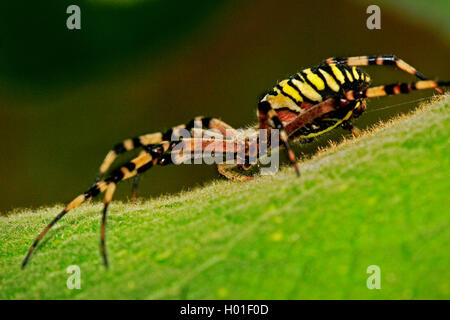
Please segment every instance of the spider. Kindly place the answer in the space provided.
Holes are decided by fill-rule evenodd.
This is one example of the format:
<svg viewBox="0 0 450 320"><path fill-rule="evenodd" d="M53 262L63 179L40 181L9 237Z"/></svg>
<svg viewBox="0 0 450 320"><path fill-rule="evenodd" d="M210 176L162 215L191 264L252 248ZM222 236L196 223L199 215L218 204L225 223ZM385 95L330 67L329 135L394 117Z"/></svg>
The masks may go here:
<svg viewBox="0 0 450 320"><path fill-rule="evenodd" d="M305 69L280 82L259 100L257 112L259 129L278 130L280 145L284 146L289 160L299 177L300 173L294 153L290 146L290 141L310 142L314 138L340 126L354 133L358 131L351 123L351 119L359 117L366 109L366 99L398 94L405 94L415 90L434 89L440 93L444 93L437 87L450 85L448 81L440 82L429 80L409 64L393 55L376 55L372 56L358 56L342 58L328 58L315 67ZM63 217L70 211L101 193L105 192L103 213L101 223L100 246L104 264L108 268L105 237L107 210L119 182L134 177L132 199L136 199L139 176L154 165L164 166L174 163L171 154L177 144L181 128L192 132L196 126L205 131L213 131L222 135L226 141L236 141L247 138L239 135L237 130L217 118L196 117L188 123L174 127L164 132L151 133L124 140L107 153L93 186L70 202L44 229L32 244L22 264L22 269L26 266L32 253L46 233ZM370 87L371 81L370 76L357 67L370 65L395 66L421 80L411 83L399 83ZM247 163L229 167L217 164L220 174L231 180L249 180L253 177L241 173L253 166ZM138 156L106 175L117 156L138 148L142 149ZM206 140L199 145L203 151L213 140ZM183 144L195 143L195 139L182 139ZM245 147L248 148L248 143L244 142ZM236 160L236 151L233 156Z"/></svg>

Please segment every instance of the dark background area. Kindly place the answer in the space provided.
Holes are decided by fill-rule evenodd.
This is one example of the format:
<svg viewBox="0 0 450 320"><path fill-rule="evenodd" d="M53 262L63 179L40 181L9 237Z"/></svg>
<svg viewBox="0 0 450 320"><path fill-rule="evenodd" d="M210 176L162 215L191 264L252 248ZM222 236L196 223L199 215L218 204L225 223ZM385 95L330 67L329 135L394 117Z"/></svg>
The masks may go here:
<svg viewBox="0 0 450 320"><path fill-rule="evenodd" d="M269 1L132 1L71 1L59 0L41 2L21 1L0 3L0 132L2 139L0 154L0 211L4 213L15 207L30 207L68 201L90 186L107 151L116 143L128 137L161 130L187 121L198 115L218 117L238 128L254 123L257 100L261 93L296 71L315 65L327 57L395 53L431 78L448 79L450 45L448 29L439 29L381 2L382 17L381 30L367 30L366 25L366 3L353 1L303 1L291 0ZM147 197L192 187L218 177L214 166L194 165L151 169L142 179L140 195ZM365 114L355 124L361 128L410 110L417 102ZM376 84L415 80L399 71L372 67L367 70ZM368 109L372 111L386 106L431 96L432 92L420 92L405 96L380 99L369 102ZM330 139L338 140L345 133L340 128L313 144L297 146L295 151L301 156L308 156ZM67 30L66 25L66 9L72 3L81 7L81 30ZM131 184L125 181L119 188L118 199L129 197Z"/></svg>

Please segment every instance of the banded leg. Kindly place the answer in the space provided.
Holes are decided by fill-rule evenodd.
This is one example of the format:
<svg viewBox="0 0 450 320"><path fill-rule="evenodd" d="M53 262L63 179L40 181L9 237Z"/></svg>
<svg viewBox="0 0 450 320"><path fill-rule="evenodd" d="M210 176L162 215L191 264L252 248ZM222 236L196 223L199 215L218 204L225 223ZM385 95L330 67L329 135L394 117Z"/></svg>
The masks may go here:
<svg viewBox="0 0 450 320"><path fill-rule="evenodd" d="M276 112L272 107L269 102L265 101L261 101L258 105L259 125L259 129L268 129L268 122L270 119L273 123L276 129L278 129L280 134L280 139L283 143L286 149L288 157L296 172L297 176L300 176L300 171L299 171L294 152L292 150L289 144L288 138L288 134L287 134L284 126L278 116Z"/></svg>
<svg viewBox="0 0 450 320"><path fill-rule="evenodd" d="M35 248L48 231L62 218L71 210L79 206L84 202L98 195L98 194L106 191L103 212L101 232L101 247L105 265L108 265L105 246L105 239L106 219L107 209L115 190L115 185L121 181L128 179L151 168L153 164L158 162L160 156L169 146L169 142L163 141L159 146L154 148L160 150L152 155L151 153L145 153L140 155L121 167L113 171L109 177L98 182L88 190L74 199L48 224L35 240L30 247L25 258L22 263L22 270L26 266Z"/></svg>
<svg viewBox="0 0 450 320"><path fill-rule="evenodd" d="M230 126L221 120L214 118L210 118L199 116L182 125L176 126L164 132L159 132L151 133L127 139L115 145L107 154L100 167L99 173L96 178L93 185L102 179L104 175L108 170L119 155L120 155L138 148L142 148L145 146L158 144L164 141L168 141L172 142L172 135L177 136L177 133L182 129L190 131L195 127L206 129L210 129L218 131L224 135L235 130ZM139 175L137 175L134 180L132 190L132 200L135 201L137 194L139 179Z"/></svg>
<svg viewBox="0 0 450 320"><path fill-rule="evenodd" d="M140 175L139 173L134 176L132 187L131 198L132 203L136 203L137 199L137 191L139 183ZM141 154L148 152L144 150L138 155L143 155ZM153 145L148 145L151 146Z"/></svg>
<svg viewBox="0 0 450 320"><path fill-rule="evenodd" d="M141 174L151 168L153 164L157 163L163 153L169 149L169 142L165 141L158 145L154 145L146 147L146 152L142 152L139 156L127 163L117 170L113 171L112 175L105 180L108 184L106 190L104 200L104 206L102 216L101 230L100 239L101 251L105 267L108 267L108 261L106 249L106 220L108 207L113 197L116 188L116 184L119 182Z"/></svg>
<svg viewBox="0 0 450 320"><path fill-rule="evenodd" d="M161 132L157 132L155 133L151 133L132 138L127 139L117 144L108 152L103 161L100 167L99 172L94 184L102 179L104 175L108 170L118 156L125 153L141 147L145 145L157 144L162 142L164 134Z"/></svg>
<svg viewBox="0 0 450 320"><path fill-rule="evenodd" d="M105 194L104 201L104 207L102 213L101 229L100 238L100 244L101 252L103 259L105 267L108 268L109 266L107 254L106 249L106 225L107 211L109 204L112 200L114 193L116 189L116 184L112 181L107 187Z"/></svg>
<svg viewBox="0 0 450 320"><path fill-rule="evenodd" d="M170 152L175 144L166 141L159 145L143 146L146 152L113 172L112 176L105 180L107 184L104 201L104 205L102 217L100 240L101 247L101 251L105 267L108 267L108 259L106 249L106 222L107 210L116 189L116 185L119 181L127 179L142 173L150 168L153 164L166 165L171 163ZM202 149L209 144L207 142L202 145ZM211 143L217 143L213 139Z"/></svg>
<svg viewBox="0 0 450 320"><path fill-rule="evenodd" d="M218 119L214 118L206 118L201 120L201 130L199 127L200 123L199 125L195 125L195 128L199 128L200 132L197 132L202 136L208 130L212 130L215 132L219 133L223 136L223 140L231 139L236 136L237 132L234 128L222 121ZM161 161L157 164L161 165L165 165L173 162L170 153L175 145L172 140L167 154L162 157ZM195 151L195 147L200 144L201 150L202 152L208 143L206 141L205 143L201 142L195 143L195 138L193 139L183 139L183 143L187 143L191 144L190 149ZM195 119L191 121L186 125L190 130L192 134L194 125L193 121L199 121L199 119ZM222 168L218 163L217 168L220 174L224 175L226 178L230 179L228 175L222 173L226 172ZM178 159L181 163L184 160Z"/></svg>
<svg viewBox="0 0 450 320"><path fill-rule="evenodd" d="M294 136L297 131L308 123L330 112L335 111L353 101L361 100L361 110L358 112L363 112L365 108L364 98L372 98L398 94L406 94L416 90L420 90L433 89L439 86L450 86L450 81L439 81L425 80L411 83L403 83L393 84L371 87L361 91L356 92L351 90L345 93L345 99L336 100L332 98L330 98L312 107L305 112L300 114L293 120L286 125L286 133L290 136Z"/></svg>
<svg viewBox="0 0 450 320"><path fill-rule="evenodd" d="M258 146L256 143L256 147L250 147L249 141L245 137L243 143L236 139L224 138L217 139L217 137L209 139L203 137L201 138L189 138L183 139L181 148L177 152L176 154L172 153L171 156L175 162L179 164L183 163L187 160L195 158L196 154L201 153L208 149L216 155L220 154L222 158L220 161L224 161L224 158L237 160L240 154L245 154L245 164L228 164L224 162L217 164L218 173L230 180L237 181L245 181L253 179L253 176L245 175L239 172L240 170L247 171L252 167L248 160L250 156L256 156L258 151Z"/></svg>
<svg viewBox="0 0 450 320"><path fill-rule="evenodd" d="M358 92L351 90L346 92L346 99L351 100L357 100L367 98L381 97L384 96L402 94L407 94L413 91L418 90L434 89L438 87L450 86L450 81L442 81L425 80L409 83L400 83L377 86L368 88L364 90Z"/></svg>
<svg viewBox="0 0 450 320"><path fill-rule="evenodd" d="M350 66L359 66L378 65L382 65L395 66L404 71L410 74L415 76L421 80L429 80L425 76L403 60L399 58L394 55L374 55L370 56L365 56L343 57L332 57L325 60L325 63L330 64L340 64L338 63L346 64ZM438 93L442 94L443 92L438 88L434 88Z"/></svg>
<svg viewBox="0 0 450 320"><path fill-rule="evenodd" d="M255 178L254 177L250 175L246 175L237 171L235 171L235 169L246 170L246 167L238 166L234 165L218 164L217 167L219 174L232 181L247 181L252 180Z"/></svg>

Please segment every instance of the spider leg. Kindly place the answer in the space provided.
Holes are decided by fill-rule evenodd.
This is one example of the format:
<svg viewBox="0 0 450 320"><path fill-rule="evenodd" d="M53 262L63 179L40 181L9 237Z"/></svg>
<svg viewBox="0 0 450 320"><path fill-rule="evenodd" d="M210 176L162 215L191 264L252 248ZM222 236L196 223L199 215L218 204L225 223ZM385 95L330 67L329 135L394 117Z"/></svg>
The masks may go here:
<svg viewBox="0 0 450 320"><path fill-rule="evenodd" d="M382 65L395 66L404 71L410 74L415 76L421 80L429 80L425 76L403 60L394 55L373 55L371 56L364 56L342 57L332 57L325 60L324 62L328 64L346 64L350 66L359 66L378 65ZM436 87L435 89L438 93L443 94L442 90Z"/></svg>
<svg viewBox="0 0 450 320"><path fill-rule="evenodd" d="M370 56L364 56L342 57L332 57L325 60L324 62L328 64L346 64L350 66L357 66L382 65L395 66L404 71L410 74L415 76L421 80L428 80L425 76L403 60L394 55L374 55Z"/></svg>
<svg viewBox="0 0 450 320"><path fill-rule="evenodd" d="M135 204L137 200L137 191L139 183L139 179L141 175L139 173L134 176L132 186L131 199L132 203L134 203ZM143 155L141 154L145 153L149 151L144 150L138 155ZM149 145L147 146L151 146L153 145Z"/></svg>
<svg viewBox="0 0 450 320"><path fill-rule="evenodd" d="M224 164L218 164L217 167L219 174L232 181L248 181L254 179L254 177L249 175L246 175L235 170L237 168L241 168L238 166L233 165L229 166Z"/></svg>
<svg viewBox="0 0 450 320"><path fill-rule="evenodd" d="M361 99L350 101L344 98L338 99L330 98L313 106L286 124L286 130L290 138L294 140L300 139L302 141L314 138L332 130L340 125L342 125L349 122L351 118L357 116L365 110L365 101ZM354 112L358 113L356 116ZM357 134L355 129L355 135Z"/></svg>
<svg viewBox="0 0 450 320"><path fill-rule="evenodd" d="M132 189L131 201L134 203L136 203L137 199L137 191L139 182L140 174L137 174L134 178L133 180Z"/></svg>
<svg viewBox="0 0 450 320"><path fill-rule="evenodd" d="M199 134L202 135L207 132L208 129L212 130L221 134L225 140L234 138L238 132L234 128L222 121L218 119L214 118L210 118L209 122L202 121L202 128ZM190 150L194 152L197 147L201 145L201 151L203 151L209 143L208 140L199 139L202 141L194 138L192 139L184 139L182 143L190 144ZM217 166L219 173L229 179L234 179L228 173L229 169L224 169L223 165L219 164ZM162 163L158 164L163 165L172 160L167 159ZM171 144L171 147L169 148L169 152L173 150L174 144ZM184 161L176 157L177 161ZM219 148L224 152L225 148ZM234 177L238 175L236 172L233 176ZM194 141L198 141L197 143Z"/></svg>
<svg viewBox="0 0 450 320"><path fill-rule="evenodd" d="M261 101L258 105L259 127L261 129L265 129L269 127L268 121L270 120L273 122L275 129L278 129L280 134L280 140L284 145L286 149L288 157L296 172L297 176L300 176L300 171L299 171L294 152L292 150L289 144L288 135L284 126L278 116L276 112L272 107L269 102L265 101Z"/></svg>
<svg viewBox="0 0 450 320"><path fill-rule="evenodd" d="M25 258L22 263L22 269L26 266L32 253L46 233L62 218L71 210L81 205L83 202L96 196L100 193L106 191L105 198L105 206L103 212L101 237L102 251L104 254L104 260L106 267L107 265L106 250L104 248L104 244L107 208L111 200L115 190L115 185L119 182L130 178L147 170L152 167L153 163L158 161L161 154L169 148L169 141L163 141L162 143L154 147L151 153L146 152L133 159L111 173L111 175L107 178L98 182L88 190L74 199L48 224L38 236L30 247Z"/></svg>
<svg viewBox="0 0 450 320"><path fill-rule="evenodd" d="M304 126L308 123L316 119L329 112L337 110L340 106L338 102L334 98L330 98L313 106L304 112L300 114L291 121L287 123L284 129L287 135L289 136L293 135L296 131ZM263 119L263 124L267 121ZM263 126L260 121L260 127ZM260 120L261 122L261 114L260 116Z"/></svg>
<svg viewBox="0 0 450 320"><path fill-rule="evenodd" d="M227 155L227 160L231 158L235 161L238 159L238 155L246 152L244 151L249 149L247 140L244 145L235 140L227 138L213 139L202 137L200 138L184 138L181 143L183 144L182 148L183 152L171 155L175 162L179 164L191 159L195 158L195 155L206 150L208 147L209 151L214 150L214 154L220 154L223 160L225 155ZM253 176L250 176L239 173L238 170L247 170L251 167L240 164L230 164L223 162L217 164L218 172L226 178L235 181L245 181L253 179ZM246 155L246 161L248 156Z"/></svg>
<svg viewBox="0 0 450 320"><path fill-rule="evenodd" d="M104 206L102 215L101 232L100 237L101 251L105 267L108 267L108 259L106 249L106 242L105 238L106 230L106 220L108 207L113 197L116 188L116 184L121 181L141 174L152 167L156 163L157 163L163 153L169 149L169 141L164 141L163 143L146 147L146 151L141 153L139 156L127 163L117 170L113 171L112 175L104 181L108 183L105 194L104 201Z"/></svg>
<svg viewBox="0 0 450 320"><path fill-rule="evenodd" d="M439 86L450 86L450 81L440 81L424 80L411 83L401 83L378 86L368 88L361 91L356 91L350 90L345 93L345 99L340 99L339 101L333 98L330 98L322 102L315 105L306 111L300 114L285 126L286 132L290 137L295 135L297 131L308 123L313 121L330 112L338 110L353 101L361 102L354 104L354 110L348 110L352 113L356 111L361 112L365 111L365 104L364 99L399 94L406 94L412 91L417 90L433 89ZM349 120L350 116L348 119L342 119L345 120Z"/></svg>
<svg viewBox="0 0 450 320"><path fill-rule="evenodd" d="M409 83L399 83L370 87L361 91L355 91L351 90L346 92L346 99L350 101L351 100L357 100L365 98L370 98L401 94L406 94L416 90L434 89L441 86L450 86L450 81L442 81L425 80Z"/></svg>
<svg viewBox="0 0 450 320"><path fill-rule="evenodd" d="M150 133L127 139L115 145L106 155L100 167L99 172L95 180L93 185L102 179L105 174L119 155L120 155L138 148L142 148L149 145L159 144L163 141L168 141L172 142L172 137L178 135L180 130L183 129L190 131L195 127L198 127L204 129L210 129L218 131L224 135L234 132L233 128L224 122L218 119L198 116L187 123L174 127L163 132ZM132 201L134 202L137 197L137 192L140 175L136 175L133 182L132 193Z"/></svg>
<svg viewBox="0 0 450 320"><path fill-rule="evenodd" d="M105 238L106 228L106 224L107 210L116 189L116 184L112 181L108 186L105 193L104 202L104 206L102 214L101 228L100 239L101 252L103 259L105 267L108 268L109 264L108 263L108 259L106 251L106 242Z"/></svg>
<svg viewBox="0 0 450 320"><path fill-rule="evenodd" d="M107 154L104 159L100 167L99 172L94 183L94 184L102 179L104 175L108 170L118 156L125 153L141 147L145 145L156 144L161 143L163 140L164 133L160 132L155 132L127 139L121 142L116 144Z"/></svg>
<svg viewBox="0 0 450 320"><path fill-rule="evenodd" d="M352 120L345 120L341 125L341 127L345 130L349 131L352 135L357 136L358 136L361 134L361 130L356 127L351 121Z"/></svg>

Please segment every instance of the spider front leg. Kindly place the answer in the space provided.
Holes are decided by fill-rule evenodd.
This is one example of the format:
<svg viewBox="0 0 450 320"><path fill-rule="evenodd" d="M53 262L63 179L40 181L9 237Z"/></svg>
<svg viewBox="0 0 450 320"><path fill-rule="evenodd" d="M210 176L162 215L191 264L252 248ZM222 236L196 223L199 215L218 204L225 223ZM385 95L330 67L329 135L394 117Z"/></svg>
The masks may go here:
<svg viewBox="0 0 450 320"><path fill-rule="evenodd" d="M226 144L232 141L233 145L233 148L237 149L235 140L232 140L238 135L238 131L222 121L214 118L209 123L208 128L221 135L219 141L215 142L217 146L216 151L225 155L226 153ZM216 165L219 174L232 181L247 181L253 179L253 176L248 176L239 172L239 170L249 170L248 166L240 164L232 165L221 163ZM194 152L203 152L205 149L212 141L207 138L193 138L189 139L183 139L183 143L189 146L188 150ZM206 129L202 129L199 133L201 137L206 133L208 133ZM220 146L216 143L225 143L225 145ZM179 158L175 157L179 162L184 161ZM237 155L234 153L234 160L236 160ZM172 147L169 151L172 151ZM190 157L192 157L191 153Z"/></svg>
<svg viewBox="0 0 450 320"><path fill-rule="evenodd" d="M200 155L203 157L207 154L203 153L208 150L208 157L214 153L214 157L219 156L216 159L218 173L231 181L245 181L253 179L253 176L245 175L240 172L249 170L253 165L248 162L249 154L248 140L242 141L236 137L237 131L232 132L226 136L218 135L214 134L210 136L208 130L202 130L201 137L189 138L183 138L175 152L172 149L171 158L176 164L188 163ZM240 163L242 154L245 154L245 164ZM232 159L232 163L227 162ZM253 151L251 156L254 156Z"/></svg>
<svg viewBox="0 0 450 320"><path fill-rule="evenodd" d="M141 135L136 137L127 139L115 145L107 154L100 167L99 173L96 178L93 185L100 181L117 158L118 156L139 148L145 148L146 146L160 144L163 140L173 142L172 139L178 137L180 130L185 130L192 131L194 128L209 129L215 130L224 135L233 133L234 129L230 126L219 119L199 116L184 124L173 127L163 132L158 132ZM140 175L138 173L134 178L133 182L131 199L134 203L137 198L137 193Z"/></svg>
<svg viewBox="0 0 450 320"><path fill-rule="evenodd" d="M286 125L286 133L290 136L295 136L296 132L307 124L321 117L326 114L339 109L344 104L349 102L339 101L333 98L330 98L317 104L313 106L304 112L300 114Z"/></svg>
<svg viewBox="0 0 450 320"><path fill-rule="evenodd" d="M111 176L104 180L107 184L104 200L104 206L102 214L101 232L100 237L101 251L105 267L108 267L108 261L106 249L106 242L105 238L106 230L106 222L107 210L115 192L117 183L124 180L134 177L146 171L163 159L162 156L170 147L169 141L165 141L157 145L145 145L145 152L141 153L140 155L121 167L120 169L113 171Z"/></svg>
<svg viewBox="0 0 450 320"><path fill-rule="evenodd" d="M98 182L88 190L78 196L67 205L44 229L35 240L30 247L25 258L22 263L22 269L26 266L34 250L45 235L51 228L71 210L79 206L84 202L96 196L100 193L105 192L104 205L102 219L100 240L101 246L101 250L105 266L108 266L108 261L106 251L105 237L106 229L106 222L107 210L115 191L117 185L120 181L128 179L149 169L154 165L162 161L164 153L169 147L169 141L164 141L157 145L153 146L150 152L143 153L112 172L107 178Z"/></svg>
<svg viewBox="0 0 450 320"><path fill-rule="evenodd" d="M268 101L261 101L258 105L259 127L261 129L268 129L270 126L269 121L272 121L274 128L279 130L280 137L280 141L284 144L289 159L295 170L298 177L300 176L300 172L296 160L295 155L290 146L288 140L289 138L284 126L278 116L276 112L272 107Z"/></svg>
<svg viewBox="0 0 450 320"><path fill-rule="evenodd" d="M95 180L94 184L101 180L118 156L141 147L145 145L157 144L162 142L164 137L164 132L155 132L127 139L121 142L116 144L107 154L104 159L100 167L99 172Z"/></svg>

